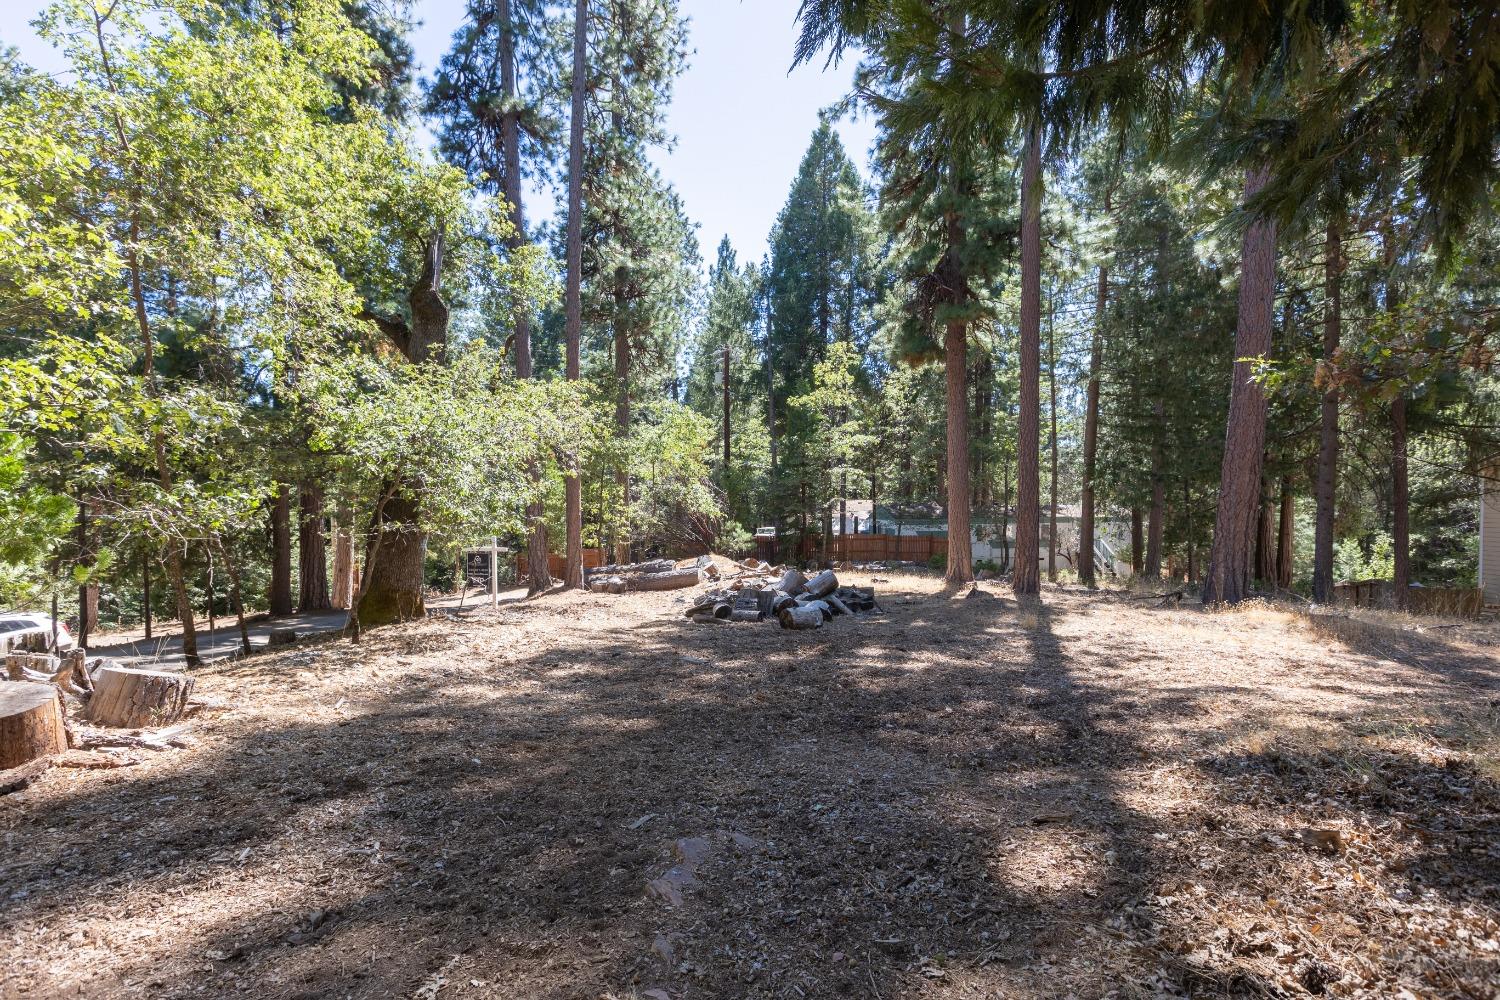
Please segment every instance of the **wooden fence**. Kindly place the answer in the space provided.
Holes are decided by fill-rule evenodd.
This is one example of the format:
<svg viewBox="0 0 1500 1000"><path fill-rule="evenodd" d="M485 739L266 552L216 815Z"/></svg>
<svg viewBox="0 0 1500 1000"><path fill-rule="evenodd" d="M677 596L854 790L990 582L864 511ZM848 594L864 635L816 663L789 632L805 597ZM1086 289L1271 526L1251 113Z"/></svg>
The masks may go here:
<svg viewBox="0 0 1500 1000"><path fill-rule="evenodd" d="M597 548L584 548L582 553L583 557L583 565L586 570L596 568L606 564L604 550ZM566 567L566 557L558 554L549 554L549 572L555 578L561 579L565 575ZM521 552L518 556L518 579L525 579L529 573L529 562L525 552Z"/></svg>
<svg viewBox="0 0 1500 1000"><path fill-rule="evenodd" d="M1408 590L1408 605L1411 613L1463 617L1477 617L1483 612L1483 593L1478 589L1437 588L1413 587ZM1335 588L1335 603L1360 607L1380 607L1389 608L1394 606L1394 584L1387 580L1368 580L1338 584Z"/></svg>
<svg viewBox="0 0 1500 1000"><path fill-rule="evenodd" d="M846 561L859 563L883 561L903 562L926 562L936 555L947 555L947 536L930 535L850 534L833 536L828 549L828 558L835 563ZM765 562L776 563L783 561L816 561L823 557L822 538L821 534L808 534L794 550L791 539L779 545L773 538L757 537L756 555Z"/></svg>

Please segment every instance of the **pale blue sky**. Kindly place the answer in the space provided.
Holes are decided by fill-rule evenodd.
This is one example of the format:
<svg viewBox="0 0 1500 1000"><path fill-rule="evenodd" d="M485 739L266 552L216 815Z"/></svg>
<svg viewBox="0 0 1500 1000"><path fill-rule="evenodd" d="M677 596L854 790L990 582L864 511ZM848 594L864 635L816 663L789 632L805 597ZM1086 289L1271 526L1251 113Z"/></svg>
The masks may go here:
<svg viewBox="0 0 1500 1000"><path fill-rule="evenodd" d="M798 0L680 0L683 13L690 18L691 66L678 83L669 125L679 139L674 150L657 155L661 170L682 195L690 218L699 225L705 263L710 262L720 237L727 232L743 260L760 260L766 237L782 204L821 110L845 94L854 68L851 63L824 73L821 62L789 73ZM412 38L424 75L438 62L463 15L464 0L417 0L414 15L421 21ZM0 0L0 42L17 46L27 61L49 72L63 67L61 57L38 39L27 23L46 5L45 0ZM840 131L853 159L863 167L875 131L867 120L841 123ZM540 204L528 207L534 219L550 214Z"/></svg>

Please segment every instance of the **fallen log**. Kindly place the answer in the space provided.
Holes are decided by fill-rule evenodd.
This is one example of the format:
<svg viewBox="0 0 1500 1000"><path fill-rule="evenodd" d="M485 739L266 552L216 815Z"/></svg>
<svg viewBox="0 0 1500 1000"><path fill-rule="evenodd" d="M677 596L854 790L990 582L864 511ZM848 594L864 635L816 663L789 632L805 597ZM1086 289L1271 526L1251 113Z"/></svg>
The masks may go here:
<svg viewBox="0 0 1500 1000"><path fill-rule="evenodd" d="M700 583L700 572L695 566L685 569L628 576L625 581L627 591L660 591L689 588Z"/></svg>
<svg viewBox="0 0 1500 1000"><path fill-rule="evenodd" d="M0 683L0 771L15 768L36 760L65 752L68 748L66 724L61 696L53 685L6 681Z"/></svg>
<svg viewBox="0 0 1500 1000"><path fill-rule="evenodd" d="M94 679L95 691L88 707L89 720L98 725L122 728L142 728L173 724L183 715L196 680L187 674L108 667L99 671Z"/></svg>
<svg viewBox="0 0 1500 1000"><path fill-rule="evenodd" d="M831 594L823 599L836 614L849 616L853 614L852 610L836 595Z"/></svg>
<svg viewBox="0 0 1500 1000"><path fill-rule="evenodd" d="M676 563L667 559L657 559L642 563L623 565L613 565L598 567L586 570L586 575L590 577L603 576L627 576L668 572L676 569Z"/></svg>

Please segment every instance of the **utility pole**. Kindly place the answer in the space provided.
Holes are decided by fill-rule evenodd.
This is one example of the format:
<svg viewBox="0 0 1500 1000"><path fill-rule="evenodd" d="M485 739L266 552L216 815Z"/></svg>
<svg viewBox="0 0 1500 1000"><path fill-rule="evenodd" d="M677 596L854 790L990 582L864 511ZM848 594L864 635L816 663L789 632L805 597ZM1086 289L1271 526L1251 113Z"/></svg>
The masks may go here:
<svg viewBox="0 0 1500 1000"><path fill-rule="evenodd" d="M726 344L722 351L723 411L723 444L724 484L727 491L731 458L731 435L730 420L731 406L730 383L730 347Z"/></svg>

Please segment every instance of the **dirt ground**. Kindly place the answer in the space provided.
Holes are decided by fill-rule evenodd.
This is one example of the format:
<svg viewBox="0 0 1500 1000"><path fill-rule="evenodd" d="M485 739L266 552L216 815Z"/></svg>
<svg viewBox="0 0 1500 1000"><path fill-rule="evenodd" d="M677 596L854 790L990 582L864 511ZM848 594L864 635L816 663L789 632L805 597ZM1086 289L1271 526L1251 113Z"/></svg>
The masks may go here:
<svg viewBox="0 0 1500 1000"><path fill-rule="evenodd" d="M875 583L887 613L796 634L771 625L693 626L681 618L685 595L563 595L378 631L359 646L331 638L201 671L199 692L228 706L194 721L195 748L133 755L140 763L112 770L54 769L29 789L0 799L0 997L469 997L685 1000L691 998L1500 997L1500 651L1482 631L1448 632L1366 622L1323 629L1273 607L1214 614L1116 595L1048 588L1039 604L943 593L936 578L894 575Z"/></svg>

